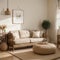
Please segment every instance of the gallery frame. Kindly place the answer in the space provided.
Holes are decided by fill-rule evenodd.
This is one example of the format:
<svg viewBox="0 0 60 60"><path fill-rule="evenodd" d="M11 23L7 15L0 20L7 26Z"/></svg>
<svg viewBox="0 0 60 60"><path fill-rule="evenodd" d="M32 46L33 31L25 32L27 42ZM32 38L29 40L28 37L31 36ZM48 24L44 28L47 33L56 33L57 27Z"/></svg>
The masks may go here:
<svg viewBox="0 0 60 60"><path fill-rule="evenodd" d="M13 9L12 12L12 24L20 24L24 22L24 11L21 9Z"/></svg>

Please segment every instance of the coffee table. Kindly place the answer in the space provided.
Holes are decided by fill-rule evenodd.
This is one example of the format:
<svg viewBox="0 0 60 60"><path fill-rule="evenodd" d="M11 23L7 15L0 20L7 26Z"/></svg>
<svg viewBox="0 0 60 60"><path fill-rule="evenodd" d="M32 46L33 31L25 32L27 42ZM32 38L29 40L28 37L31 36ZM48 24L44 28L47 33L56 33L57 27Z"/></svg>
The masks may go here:
<svg viewBox="0 0 60 60"><path fill-rule="evenodd" d="M33 46L33 52L39 54L45 55L50 54L52 54L56 52L56 46L54 44L50 43L42 43L38 44L38 43L34 45Z"/></svg>

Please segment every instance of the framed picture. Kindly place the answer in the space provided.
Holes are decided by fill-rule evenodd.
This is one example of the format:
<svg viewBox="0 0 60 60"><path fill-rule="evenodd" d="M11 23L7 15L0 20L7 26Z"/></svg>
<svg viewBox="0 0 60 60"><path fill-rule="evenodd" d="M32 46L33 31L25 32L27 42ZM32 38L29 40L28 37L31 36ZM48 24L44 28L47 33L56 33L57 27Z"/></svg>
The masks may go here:
<svg viewBox="0 0 60 60"><path fill-rule="evenodd" d="M12 10L12 23L15 24L19 24L23 23L23 16L24 18L23 14L24 16L24 11L20 9L14 9L16 10Z"/></svg>

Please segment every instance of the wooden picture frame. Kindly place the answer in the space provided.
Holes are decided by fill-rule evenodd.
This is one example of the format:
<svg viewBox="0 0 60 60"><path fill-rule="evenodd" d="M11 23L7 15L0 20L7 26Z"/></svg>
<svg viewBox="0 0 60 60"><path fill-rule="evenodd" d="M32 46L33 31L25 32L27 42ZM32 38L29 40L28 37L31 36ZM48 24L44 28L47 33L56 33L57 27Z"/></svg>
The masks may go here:
<svg viewBox="0 0 60 60"><path fill-rule="evenodd" d="M20 9L16 9L12 10L12 23L15 24L19 24L23 23L24 18L23 20L24 15L24 11Z"/></svg>

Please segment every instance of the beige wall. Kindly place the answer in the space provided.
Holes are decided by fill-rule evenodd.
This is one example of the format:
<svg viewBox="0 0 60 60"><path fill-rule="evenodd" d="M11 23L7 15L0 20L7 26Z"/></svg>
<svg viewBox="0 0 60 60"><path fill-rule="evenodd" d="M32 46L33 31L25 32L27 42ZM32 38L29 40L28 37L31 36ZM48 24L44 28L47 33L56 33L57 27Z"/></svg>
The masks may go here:
<svg viewBox="0 0 60 60"><path fill-rule="evenodd" d="M51 23L51 27L49 31L49 35L51 43L52 42L56 42L57 41L57 37L56 34L57 36L56 29L56 20L57 8L57 0L48 0L48 19L49 19Z"/></svg>
<svg viewBox="0 0 60 60"><path fill-rule="evenodd" d="M24 29L39 29L39 25L41 23L42 20L47 19L47 0L9 0L9 7L10 9L23 9L24 10L24 24L22 24L22 28L24 28ZM7 24L8 25L9 29L13 29L14 26L16 27L16 25L12 25L11 21L12 19L11 19L11 16L2 16L0 15L0 24ZM4 8L5 9L6 8L6 0L0 0L0 7L2 9ZM17 27L19 27L19 28L16 28L16 29L19 29L21 27L21 25L18 25ZM13 26L11 27L11 26ZM20 27L19 26L20 26Z"/></svg>
<svg viewBox="0 0 60 60"><path fill-rule="evenodd" d="M25 12L24 15L24 19L25 17L23 27L27 29L39 29L39 27L38 27L42 20L47 18L47 0L24 0L24 3L22 0L23 6L23 8Z"/></svg>
<svg viewBox="0 0 60 60"><path fill-rule="evenodd" d="M55 24L56 26L55 22L56 24L56 14L57 4L57 0L9 0L9 6L10 10L13 9L23 9L24 11L24 24L20 25L21 24L18 25L12 24L12 20L11 16L0 15L0 24L5 24L9 27L6 27L10 30L12 30L16 29L14 30L22 28L27 29L39 29L39 23L40 25L43 20L48 18L51 22L51 27L49 31L49 35L50 39L52 42L56 42L56 29ZM3 8L6 9L6 0L0 0L0 12Z"/></svg>

